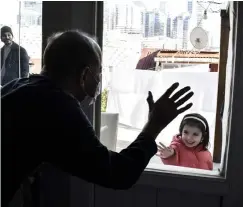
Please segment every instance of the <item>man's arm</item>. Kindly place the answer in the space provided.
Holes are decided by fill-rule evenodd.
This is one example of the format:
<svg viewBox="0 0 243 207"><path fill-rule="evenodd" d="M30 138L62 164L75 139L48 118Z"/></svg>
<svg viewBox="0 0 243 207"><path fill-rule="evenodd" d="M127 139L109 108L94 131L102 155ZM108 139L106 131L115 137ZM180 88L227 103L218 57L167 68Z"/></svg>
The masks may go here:
<svg viewBox="0 0 243 207"><path fill-rule="evenodd" d="M21 74L21 78L23 78L28 77L29 73L29 57L26 50L25 49L21 47L20 58L20 64Z"/></svg>
<svg viewBox="0 0 243 207"><path fill-rule="evenodd" d="M57 97L57 95L52 93L47 96L53 101L43 101L48 107L50 106L48 113L41 113L48 115L47 123L41 127L49 130L41 130L38 135L40 136L41 131L45 133L42 137L45 151L41 152L45 161L50 162L65 171L91 182L107 187L117 189L126 189L132 186L136 182L147 165L150 159L157 151L157 146L154 140L160 132L177 116L190 108L192 103L178 109L182 105L193 95L193 92L186 93L190 90L190 87L184 87L172 96L171 95L180 84L174 83L154 104L149 116L149 120L136 140L127 148L118 153L110 151L99 142L91 125L81 109L79 104L72 98ZM50 137L47 141L47 137Z"/></svg>
<svg viewBox="0 0 243 207"><path fill-rule="evenodd" d="M63 170L83 179L90 182L106 187L116 189L126 189L131 187L137 181L147 165L150 159L157 151L157 147L155 141L155 137L150 137L144 133L141 133L135 141L130 146L119 153L110 151L100 143L96 136L92 126L77 103L73 103L68 106L69 110L65 110L64 101L62 101L64 107L54 108L52 112L55 118L56 123L50 130L50 134L48 134L49 139L46 144L51 144L52 147L50 148L46 158L50 162Z"/></svg>

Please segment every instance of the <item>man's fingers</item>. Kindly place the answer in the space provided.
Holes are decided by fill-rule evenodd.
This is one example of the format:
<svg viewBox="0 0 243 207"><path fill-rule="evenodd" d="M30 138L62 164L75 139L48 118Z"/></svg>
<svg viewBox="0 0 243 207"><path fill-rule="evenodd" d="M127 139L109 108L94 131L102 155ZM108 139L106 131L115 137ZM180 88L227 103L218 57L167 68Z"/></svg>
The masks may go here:
<svg viewBox="0 0 243 207"><path fill-rule="evenodd" d="M149 90L148 95L152 100L153 98L153 96L151 91L150 92Z"/></svg>
<svg viewBox="0 0 243 207"><path fill-rule="evenodd" d="M182 98L180 99L175 103L177 108L181 106L182 105L191 98L194 94L195 93L191 92L189 93Z"/></svg>
<svg viewBox="0 0 243 207"><path fill-rule="evenodd" d="M151 91L149 91L148 94L147 101L152 101L153 103L153 96Z"/></svg>
<svg viewBox="0 0 243 207"><path fill-rule="evenodd" d="M177 100L191 89L189 86L187 86L181 89L172 96L171 99L172 100L175 102Z"/></svg>
<svg viewBox="0 0 243 207"><path fill-rule="evenodd" d="M166 90L166 92L162 95L168 97L169 98L174 91L179 85L179 83L177 82L173 84Z"/></svg>
<svg viewBox="0 0 243 207"><path fill-rule="evenodd" d="M151 111L154 103L153 96L150 90L148 93L147 102L149 106L149 111Z"/></svg>
<svg viewBox="0 0 243 207"><path fill-rule="evenodd" d="M190 108L191 108L193 104L191 103L188 104L184 107L181 108L177 110L177 113L180 114L184 112Z"/></svg>

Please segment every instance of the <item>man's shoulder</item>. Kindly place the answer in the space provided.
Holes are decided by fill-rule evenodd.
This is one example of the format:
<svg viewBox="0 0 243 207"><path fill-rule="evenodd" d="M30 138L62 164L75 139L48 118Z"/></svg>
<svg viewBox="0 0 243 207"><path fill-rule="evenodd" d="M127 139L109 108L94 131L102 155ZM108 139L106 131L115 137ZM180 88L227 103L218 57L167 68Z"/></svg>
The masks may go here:
<svg viewBox="0 0 243 207"><path fill-rule="evenodd" d="M71 122L82 117L85 116L80 106L80 103L73 97L69 94L54 86L46 80L31 80L31 78L27 78L25 79L19 79L24 83L17 83L19 82L12 83L12 89L11 89L1 97L2 101L2 109L6 111L6 114L15 112L19 114L25 115L29 117L31 121L38 119L44 119L48 122L54 122L51 124L64 123Z"/></svg>
<svg viewBox="0 0 243 207"><path fill-rule="evenodd" d="M15 49L19 49L21 53L22 52L26 52L26 49L22 46L14 42L12 43L12 47L10 48Z"/></svg>
<svg viewBox="0 0 243 207"><path fill-rule="evenodd" d="M79 102L73 97L69 94L58 88L48 79L43 76L39 75L31 75L30 77L26 78L17 79L4 86L1 91L2 91L2 98L9 96L16 97L16 99L24 99L29 101L30 102L37 102L41 101L42 103L46 102L47 104L51 104L51 102L53 102L58 105L62 103L64 104L68 102L69 103L74 103L79 106Z"/></svg>

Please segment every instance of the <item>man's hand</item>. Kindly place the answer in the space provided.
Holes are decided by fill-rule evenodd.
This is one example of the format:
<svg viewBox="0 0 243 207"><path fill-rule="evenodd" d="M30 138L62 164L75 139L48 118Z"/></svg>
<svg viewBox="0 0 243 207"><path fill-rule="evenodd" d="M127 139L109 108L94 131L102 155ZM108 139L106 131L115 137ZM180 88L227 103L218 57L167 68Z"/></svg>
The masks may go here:
<svg viewBox="0 0 243 207"><path fill-rule="evenodd" d="M154 106L154 102L152 93L150 90L148 93L147 101L149 108L149 114L148 118L150 118L150 113L151 113Z"/></svg>
<svg viewBox="0 0 243 207"><path fill-rule="evenodd" d="M148 97L147 100L149 108L149 120L147 124L144 129L147 132L151 133L151 135L156 136L175 118L180 114L191 108L192 104L193 103L190 103L181 108L181 106L192 97L194 93L192 92L188 92L190 91L190 87L188 86L183 88L177 92L172 96L171 95L179 85L179 83L174 83L171 87L167 89L165 93L155 102L154 102L152 93L149 91Z"/></svg>

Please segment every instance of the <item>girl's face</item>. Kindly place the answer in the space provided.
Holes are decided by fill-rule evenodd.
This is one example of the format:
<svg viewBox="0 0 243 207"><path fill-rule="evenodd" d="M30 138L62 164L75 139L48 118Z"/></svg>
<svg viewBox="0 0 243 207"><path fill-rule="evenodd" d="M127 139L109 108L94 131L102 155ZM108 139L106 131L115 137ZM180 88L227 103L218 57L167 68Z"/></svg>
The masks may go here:
<svg viewBox="0 0 243 207"><path fill-rule="evenodd" d="M198 127L186 125L183 127L182 134L182 140L184 144L188 147L195 147L200 144L200 143L202 139L202 132Z"/></svg>

